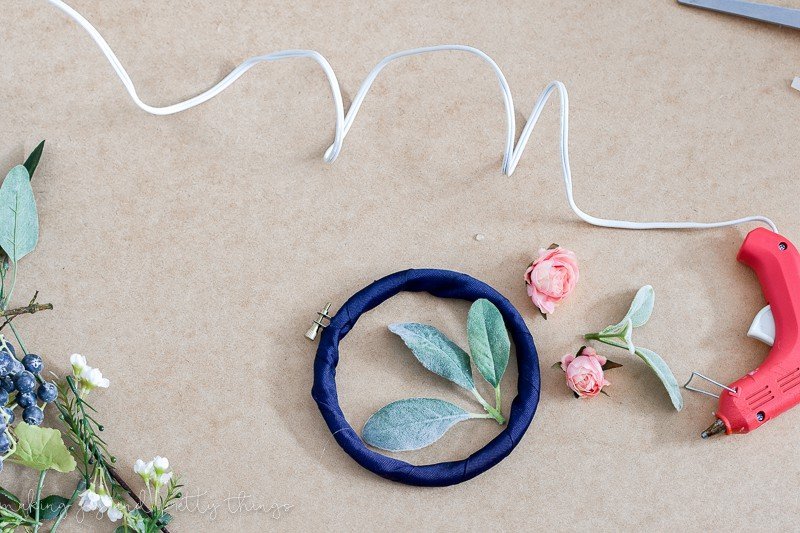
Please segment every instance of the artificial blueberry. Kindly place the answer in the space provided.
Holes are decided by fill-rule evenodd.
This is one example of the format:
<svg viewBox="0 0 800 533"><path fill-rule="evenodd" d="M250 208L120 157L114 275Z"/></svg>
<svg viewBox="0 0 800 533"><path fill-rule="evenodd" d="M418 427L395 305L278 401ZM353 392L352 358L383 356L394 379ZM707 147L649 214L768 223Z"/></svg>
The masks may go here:
<svg viewBox="0 0 800 533"><path fill-rule="evenodd" d="M4 390L8 393L12 393L15 389L16 391L13 379L9 376L4 376L6 377L0 378L0 388Z"/></svg>
<svg viewBox="0 0 800 533"><path fill-rule="evenodd" d="M11 360L12 362L12 366L10 370L10 375L15 376L24 371L25 369L23 364L18 360L14 357L13 356Z"/></svg>
<svg viewBox="0 0 800 533"><path fill-rule="evenodd" d="M23 358L22 362L26 370L34 374L37 374L41 372L43 368L43 363L42 359L39 355L33 354L28 354Z"/></svg>
<svg viewBox="0 0 800 533"><path fill-rule="evenodd" d="M29 406L24 409L22 417L24 422L30 425L38 426L42 423L44 416L42 410L35 406Z"/></svg>
<svg viewBox="0 0 800 533"><path fill-rule="evenodd" d="M14 377L14 381L17 392L18 391L21 393L33 391L36 385L36 379L33 374L24 370L18 374Z"/></svg>
<svg viewBox="0 0 800 533"><path fill-rule="evenodd" d="M17 395L15 400L18 405L24 408L32 406L36 406L37 400L37 395L32 391L28 392L24 392Z"/></svg>
<svg viewBox="0 0 800 533"><path fill-rule="evenodd" d="M7 421L7 425L13 424L15 420L15 415L13 411L13 410L8 407L3 407L4 412L5 410L5 415L8 417L6 423ZM3 417L4 419L7 417Z"/></svg>
<svg viewBox="0 0 800 533"><path fill-rule="evenodd" d="M0 387L0 406L4 405L8 402L9 394L5 389Z"/></svg>
<svg viewBox="0 0 800 533"><path fill-rule="evenodd" d="M5 376L11 373L11 371L14 366L13 362L14 358L9 352L4 351L0 351L0 375Z"/></svg>
<svg viewBox="0 0 800 533"><path fill-rule="evenodd" d="M0 433L0 454L5 454L10 448L11 444L7 434L4 432Z"/></svg>
<svg viewBox="0 0 800 533"><path fill-rule="evenodd" d="M13 345L7 341L6 342L6 346L7 350L11 353L12 357L16 355L15 349Z"/></svg>
<svg viewBox="0 0 800 533"><path fill-rule="evenodd" d="M55 384L51 382L45 382L40 385L38 389L37 394L39 399L44 402L49 403L53 402L56 398L58 394L57 388Z"/></svg>

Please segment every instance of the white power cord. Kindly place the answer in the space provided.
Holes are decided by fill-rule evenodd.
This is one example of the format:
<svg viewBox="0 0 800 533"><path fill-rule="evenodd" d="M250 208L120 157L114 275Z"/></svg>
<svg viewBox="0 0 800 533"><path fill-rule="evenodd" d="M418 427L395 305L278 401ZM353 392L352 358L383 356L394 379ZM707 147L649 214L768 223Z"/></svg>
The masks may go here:
<svg viewBox="0 0 800 533"><path fill-rule="evenodd" d="M362 83L351 105L345 114L339 82L331 66L324 56L313 50L286 50L250 58L238 66L213 87L188 100L164 107L156 107L146 104L139 98L132 80L115 54L103 37L82 15L61 0L47 0L78 23L94 40L108 60L136 105L143 110L154 115L171 115L191 108L209 100L223 91L252 67L262 62L276 61L289 58L310 58L320 65L329 82L335 109L335 121L334 140L323 156L326 162L333 162L339 155L344 140L372 84L382 69L395 60L411 56L440 51L461 51L477 56L490 66L498 79L505 107L507 130L502 172L510 176L516 168L525 147L546 103L553 92L557 90L560 98L560 119L561 127L560 144L563 175L568 203L575 214L587 223L598 226L626 229L699 229L715 228L753 222L759 222L769 226L772 231L777 232L777 227L769 218L762 216L751 216L719 222L636 222L597 218L582 211L574 201L568 150L568 95L565 85L558 81L551 82L539 96L515 146L515 123L514 108L510 88L499 66L483 51L469 46L459 45L442 45L406 50L387 56L376 65Z"/></svg>

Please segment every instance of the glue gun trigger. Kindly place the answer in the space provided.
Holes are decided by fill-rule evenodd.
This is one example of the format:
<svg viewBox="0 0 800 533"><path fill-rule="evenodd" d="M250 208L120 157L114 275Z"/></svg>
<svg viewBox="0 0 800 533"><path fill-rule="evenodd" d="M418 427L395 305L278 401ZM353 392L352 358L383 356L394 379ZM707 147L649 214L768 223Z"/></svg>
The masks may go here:
<svg viewBox="0 0 800 533"><path fill-rule="evenodd" d="M775 335L775 324L773 315L770 306L767 305L757 313L748 331L747 336L761 341L770 346L774 345Z"/></svg>

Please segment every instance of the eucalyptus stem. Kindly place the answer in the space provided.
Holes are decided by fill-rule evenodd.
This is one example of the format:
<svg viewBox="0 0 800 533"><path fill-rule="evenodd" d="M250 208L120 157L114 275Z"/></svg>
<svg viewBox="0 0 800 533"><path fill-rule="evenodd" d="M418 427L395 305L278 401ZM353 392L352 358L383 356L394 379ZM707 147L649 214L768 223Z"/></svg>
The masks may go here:
<svg viewBox="0 0 800 533"><path fill-rule="evenodd" d="M41 494L45 477L47 470L42 470L40 473L36 493L35 513L35 517L36 524L34 528L34 533L38 533L39 528L41 524L40 519Z"/></svg>
<svg viewBox="0 0 800 533"><path fill-rule="evenodd" d="M502 412L502 399L501 390L499 384L498 385L495 389L495 408L498 412Z"/></svg>
<svg viewBox="0 0 800 533"><path fill-rule="evenodd" d="M17 271L18 269L16 261L12 264L13 266L13 270L8 292L2 303L2 308L4 312L10 302L16 283ZM16 223L16 216L15 221Z"/></svg>

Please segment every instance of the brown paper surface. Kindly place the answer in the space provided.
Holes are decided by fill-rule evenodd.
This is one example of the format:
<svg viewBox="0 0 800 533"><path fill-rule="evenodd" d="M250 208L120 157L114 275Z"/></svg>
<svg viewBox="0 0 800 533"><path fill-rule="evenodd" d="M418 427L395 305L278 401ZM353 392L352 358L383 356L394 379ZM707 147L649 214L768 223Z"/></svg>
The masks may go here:
<svg viewBox="0 0 800 533"><path fill-rule="evenodd" d="M326 80L313 61L296 60L260 65L222 95L192 111L160 119L135 108L99 50L83 31L42 0L12 0L3 5L0 117L0 163L8 170L45 137L46 152L33 182L41 217L40 245L21 265L16 300L24 304L36 289L56 310L17 320L30 349L44 355L50 369L64 374L70 353L81 352L111 380L110 390L92 393L123 476L135 485L134 460L165 454L187 483L188 507L176 513L173 531L470 530L775 530L796 528L800 409L789 412L753 434L701 442L698 433L712 421L715 400L686 392L684 412L675 413L657 379L642 362L619 351L604 351L625 366L608 374L610 396L577 402L551 364L581 345L580 335L621 318L638 286L651 283L658 294L654 315L635 340L663 355L681 382L695 369L728 383L759 364L769 348L744 336L751 318L764 303L754 274L734 258L748 227L679 232L635 232L593 228L576 219L565 204L558 149L555 99L547 108L513 177L500 175L505 126L498 84L486 64L464 54L446 53L408 59L385 69L370 92L335 164L321 161L333 133L333 109ZM421 45L464 42L484 50L501 66L512 88L519 129L545 83L558 78L570 89L570 145L577 203L596 216L637 220L722 220L752 214L770 215L788 238L800 239L797 133L800 94L788 87L796 74L800 33L679 6L673 1L585 2L469 2L450 5L412 0L384 3L197 1L109 2L74 0L73 5L98 27L124 63L145 102L165 106L207 88L246 57L287 48L316 49L331 61L349 102L366 73L386 54ZM542 358L542 400L530 430L512 455L486 474L460 486L427 490L390 483L360 468L335 444L310 396L315 346L302 336L326 300L338 305L373 279L410 266L462 270L496 287L524 313ZM342 407L355 428L388 401L419 395L440 397L471 407L470 399L423 369L385 326L400 320L430 321L463 343L467 305L404 294L365 316L343 344L338 380ZM560 242L578 254L582 278L573 296L544 322L527 299L521 276L538 247ZM489 421L472 421L454 429L430 449L401 456L417 463L464 458L498 433ZM33 473L7 465L1 484L22 492L35 485ZM71 516L63 530L110 530L109 523ZM75 478L52 475L44 492L70 492ZM504 386L508 406L517 381L514 361Z"/></svg>

